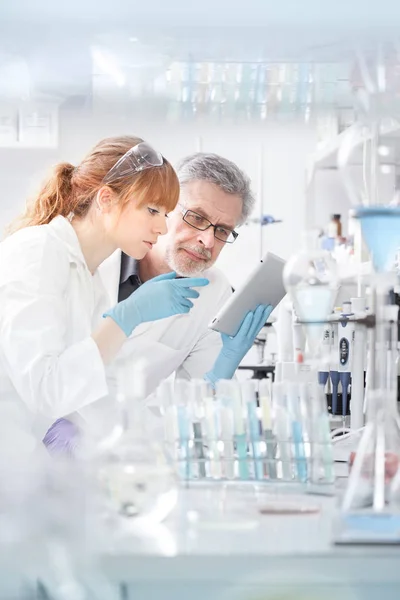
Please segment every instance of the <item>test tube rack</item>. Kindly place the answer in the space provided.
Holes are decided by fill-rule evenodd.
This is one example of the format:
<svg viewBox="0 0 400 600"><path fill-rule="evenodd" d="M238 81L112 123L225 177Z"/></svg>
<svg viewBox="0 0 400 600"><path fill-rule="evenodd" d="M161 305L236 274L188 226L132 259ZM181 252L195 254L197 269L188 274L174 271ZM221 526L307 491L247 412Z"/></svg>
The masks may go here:
<svg viewBox="0 0 400 600"><path fill-rule="evenodd" d="M207 482L250 482L264 484L293 484L330 489L335 482L332 446L329 429L329 419L326 407L322 414L312 415L303 401L296 414L277 405L271 396L271 405L267 406L257 389L254 395L254 402L245 400L244 386L253 385L256 389L266 381L271 386L270 380L259 381L249 380L244 383L230 382L234 387L234 395L211 395L195 408L188 402L177 405L172 403L164 410L165 428L165 442L167 453L180 479L188 483L198 481Z"/></svg>

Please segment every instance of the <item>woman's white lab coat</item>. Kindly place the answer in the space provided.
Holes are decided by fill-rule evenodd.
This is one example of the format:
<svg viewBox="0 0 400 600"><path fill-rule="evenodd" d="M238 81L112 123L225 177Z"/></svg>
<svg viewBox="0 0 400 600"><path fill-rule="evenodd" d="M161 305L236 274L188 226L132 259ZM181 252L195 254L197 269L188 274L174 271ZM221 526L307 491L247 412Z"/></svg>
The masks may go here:
<svg viewBox="0 0 400 600"><path fill-rule="evenodd" d="M68 220L58 216L48 225L24 229L5 240L0 246L0 382L3 413L7 405L7 422L15 424L15 428L33 433L37 441L41 440L47 429L55 419L66 416L95 433L112 426L115 415L115 405L107 392L115 380L115 373L111 367L106 372L97 347L90 334L99 324L105 310L117 302L119 276L120 252L113 255L94 276L89 272L74 230ZM121 351L121 356L134 360L146 358L150 367L147 375L148 393L153 392L161 380L176 371L180 377L201 377L211 368L221 348L220 335L207 329L207 325L231 292L227 279L214 267L204 274L210 281L210 285L200 289L200 297L194 301L194 307L188 315L180 315L138 326ZM0 438L3 427L0 413Z"/></svg>
<svg viewBox="0 0 400 600"><path fill-rule="evenodd" d="M51 422L98 400L108 394L105 370L98 348L91 334L103 311L109 307L109 300L98 274L92 276L87 267L76 234L69 221L62 217L57 217L48 225L26 228L7 238L0 245L0 388L1 392L0 437L4 430L11 439L18 432L26 432L25 440L28 445L30 432L38 442Z"/></svg>

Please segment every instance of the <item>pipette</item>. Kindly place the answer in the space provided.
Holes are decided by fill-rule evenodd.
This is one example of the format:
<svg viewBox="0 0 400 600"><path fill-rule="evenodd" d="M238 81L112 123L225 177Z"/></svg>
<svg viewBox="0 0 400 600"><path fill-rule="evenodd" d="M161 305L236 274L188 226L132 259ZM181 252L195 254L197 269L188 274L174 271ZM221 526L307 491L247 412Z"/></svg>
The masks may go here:
<svg viewBox="0 0 400 600"><path fill-rule="evenodd" d="M337 357L338 335L338 323L333 321L331 330L332 336L332 359L330 367L330 375L332 387L332 415L336 415L338 411L338 386L340 381L338 367L339 362ZM335 308L334 311L335 315L341 314L341 308Z"/></svg>
<svg viewBox="0 0 400 600"><path fill-rule="evenodd" d="M321 354L322 362L321 369L318 373L318 381L321 386L325 389L327 383L329 378L329 369L331 357L332 341L332 327L330 323L327 323L324 328L322 345L321 350Z"/></svg>
<svg viewBox="0 0 400 600"><path fill-rule="evenodd" d="M347 413L347 404L348 390L350 383L351 377L352 359L354 339L354 325L348 318L352 316L351 309L351 304L348 302L344 302L343 305L342 318L338 324L338 344L339 364L338 366L339 378L342 388L342 410L343 424L345 427L345 420Z"/></svg>

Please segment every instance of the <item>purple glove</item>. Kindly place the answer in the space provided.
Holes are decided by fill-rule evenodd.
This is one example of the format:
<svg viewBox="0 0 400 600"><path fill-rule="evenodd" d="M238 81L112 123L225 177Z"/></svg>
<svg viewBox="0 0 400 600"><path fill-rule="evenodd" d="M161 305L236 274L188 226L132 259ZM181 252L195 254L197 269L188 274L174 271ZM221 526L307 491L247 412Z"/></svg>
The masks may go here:
<svg viewBox="0 0 400 600"><path fill-rule="evenodd" d="M55 421L49 429L43 439L43 442L50 454L57 455L64 455L73 456L78 445L80 436L78 427L73 423L63 418L62 418Z"/></svg>

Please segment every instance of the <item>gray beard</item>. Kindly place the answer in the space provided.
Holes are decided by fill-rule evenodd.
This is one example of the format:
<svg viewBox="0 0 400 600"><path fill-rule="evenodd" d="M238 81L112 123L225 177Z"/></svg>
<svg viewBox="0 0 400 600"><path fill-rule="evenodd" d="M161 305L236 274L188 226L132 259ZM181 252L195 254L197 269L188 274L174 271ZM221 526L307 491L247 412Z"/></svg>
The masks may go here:
<svg viewBox="0 0 400 600"><path fill-rule="evenodd" d="M186 277L190 277L199 275L212 266L210 261L204 261L204 263L199 263L196 261L192 261L189 259L180 261L179 258L177 260L174 253L167 249L166 254L166 261L169 267L179 275Z"/></svg>

